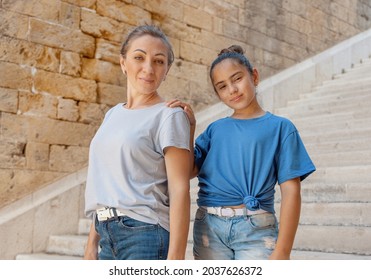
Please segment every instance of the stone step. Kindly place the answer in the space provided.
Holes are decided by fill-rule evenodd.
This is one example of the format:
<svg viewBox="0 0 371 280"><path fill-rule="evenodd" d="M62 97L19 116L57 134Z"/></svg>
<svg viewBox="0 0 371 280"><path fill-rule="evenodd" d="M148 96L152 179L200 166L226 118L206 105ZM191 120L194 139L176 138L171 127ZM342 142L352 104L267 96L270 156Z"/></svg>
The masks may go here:
<svg viewBox="0 0 371 280"><path fill-rule="evenodd" d="M322 203L316 202L311 202L309 203L303 202L301 207L300 224L303 225L344 226L364 226L371 227L371 216L368 214L371 213L371 203L364 203L356 202L352 203L346 202L333 203L329 202ZM279 218L279 213L280 205L278 202L275 207L277 218Z"/></svg>
<svg viewBox="0 0 371 280"><path fill-rule="evenodd" d="M313 155L318 153L322 154L331 153L351 151L360 151L365 150L367 151L371 149L370 146L370 140L365 138L361 139L349 139L345 141L337 140L332 141L325 143L314 144L310 143L306 143L305 145L309 155L313 156Z"/></svg>
<svg viewBox="0 0 371 280"><path fill-rule="evenodd" d="M342 152L322 153L311 153L311 159L315 164L317 168L323 166L350 166L359 165L360 163L365 164L371 165L371 149L367 150L361 151L346 151Z"/></svg>
<svg viewBox="0 0 371 280"><path fill-rule="evenodd" d="M317 86L313 88L312 92L316 92L319 90L325 92L323 93L328 92L330 93L335 90L338 91L346 91L344 90L356 91L360 89L365 89L371 82L371 78L370 74L371 72L368 71L356 76L355 78L353 75L352 79L346 79L346 75L343 76L336 79L325 81L320 85Z"/></svg>
<svg viewBox="0 0 371 280"><path fill-rule="evenodd" d="M82 257L73 256L69 255L54 254L42 253L36 253L32 254L23 254L17 255L16 260L82 260Z"/></svg>
<svg viewBox="0 0 371 280"><path fill-rule="evenodd" d="M368 77L367 79L363 79L356 81L351 80L341 84L335 83L337 84L329 84L326 86L321 86L310 92L300 93L298 99L289 101L288 105L289 104L293 104L300 100L310 100L313 98L322 98L326 97L331 98L344 96L345 97L352 93L356 94L356 93L365 94L370 89L371 81Z"/></svg>
<svg viewBox="0 0 371 280"><path fill-rule="evenodd" d="M342 182L335 183L335 182L326 183L322 181L315 182L314 180L306 179L301 183L301 188L302 202L309 203L314 202L323 203L346 202L350 203L353 202L363 202L367 203L371 202L371 187L369 181L365 182L354 183ZM277 203L280 202L280 196L279 185L276 188L275 200Z"/></svg>
<svg viewBox="0 0 371 280"><path fill-rule="evenodd" d="M335 184L348 182L355 183L366 183L371 182L371 165L356 165L354 166L340 166L322 167L318 167L316 171L308 178L306 179L307 183L316 183Z"/></svg>
<svg viewBox="0 0 371 280"><path fill-rule="evenodd" d="M340 80L345 83L345 81L353 81L363 79L367 79L367 77L370 77L371 69L371 67L369 66L363 69L351 69L347 72L343 74L345 75L341 77L339 76L334 77L334 80L331 81L333 81ZM326 81L323 85L330 84L330 81Z"/></svg>
<svg viewBox="0 0 371 280"><path fill-rule="evenodd" d="M294 123L300 133L305 133L307 132L312 134L317 133L315 134L320 134L325 131L327 133L340 131L341 132L348 131L351 133L352 130L361 130L368 126L371 127L371 116L366 118L356 119L351 119L340 121L333 120L329 119L324 119L322 123L317 123L311 124L313 123L296 122Z"/></svg>
<svg viewBox="0 0 371 280"><path fill-rule="evenodd" d="M369 87L355 91L346 90L344 91L335 91L334 94L328 95L330 94L323 94L323 92L313 92L310 96L308 95L304 96L300 96L300 99L288 101L287 106L288 107L296 106L301 104L303 103L315 105L320 104L327 102L335 102L333 101L342 102L351 102L353 101L355 96L360 97L371 96ZM371 87L371 82L370 85Z"/></svg>
<svg viewBox="0 0 371 280"><path fill-rule="evenodd" d="M358 139L371 139L371 127L361 129L350 129L347 131L336 130L334 131L323 131L321 134L309 131L303 130L305 131L300 131L300 134L304 143L309 143L316 144L333 142L338 141L346 141Z"/></svg>
<svg viewBox="0 0 371 280"><path fill-rule="evenodd" d="M352 182L348 184L348 181L335 183L335 182L326 183L322 181L311 183L309 179L305 179L302 183L301 190L302 202L309 203L333 203L337 202L342 203L350 203L354 202L371 203L371 185L370 180L364 183L363 182L359 183ZM280 192L278 186L278 190L276 193L276 201L279 202L280 200Z"/></svg>
<svg viewBox="0 0 371 280"><path fill-rule="evenodd" d="M371 227L371 203L320 203L316 202L314 203L303 203L301 213L300 224L309 225L319 225L344 226L364 226Z"/></svg>
<svg viewBox="0 0 371 280"><path fill-rule="evenodd" d="M305 101L318 98L336 98L340 97L346 98L349 94L354 93L366 94L370 87L371 81L366 81L362 81L358 84L350 86L349 87L349 83L341 86L329 86L326 88L324 87L320 87L312 91L299 94L298 99L288 101L288 104L294 104L300 101Z"/></svg>
<svg viewBox="0 0 371 280"><path fill-rule="evenodd" d="M84 218L79 220L78 230L78 234L81 235L88 235L90 231L90 228L92 221L91 219Z"/></svg>
<svg viewBox="0 0 371 280"><path fill-rule="evenodd" d="M297 232L294 244L294 250L314 251L318 251L330 253L345 253L371 256L371 227L359 226L329 226L307 225L300 225Z"/></svg>
<svg viewBox="0 0 371 280"><path fill-rule="evenodd" d="M54 235L49 237L49 240L47 248L47 253L56 254L75 256L82 257L84 254L85 249L87 241L87 236L85 235L64 235L56 236Z"/></svg>
<svg viewBox="0 0 371 280"><path fill-rule="evenodd" d="M367 74L367 73L371 73L371 65L368 61L368 63L364 63L360 65L357 67L350 68L344 71L346 72L342 74L333 75L333 79L343 79L341 80L348 79L357 79L357 77L364 76L368 75Z"/></svg>
<svg viewBox="0 0 371 280"><path fill-rule="evenodd" d="M329 115L344 111L351 111L349 112L355 111L359 108L368 108L371 104L371 95L369 96L356 97L350 102L338 102L336 101L332 102L328 102L321 104L315 104L315 105L303 103L303 104L293 107L289 107L279 108L275 110L276 114L281 115L288 115L292 117L297 116L309 116L321 114L327 114Z"/></svg>
<svg viewBox="0 0 371 280"><path fill-rule="evenodd" d="M362 255L356 254L348 254L330 253L315 251L305 251L293 250L291 254L291 259L294 260L371 260L371 256Z"/></svg>

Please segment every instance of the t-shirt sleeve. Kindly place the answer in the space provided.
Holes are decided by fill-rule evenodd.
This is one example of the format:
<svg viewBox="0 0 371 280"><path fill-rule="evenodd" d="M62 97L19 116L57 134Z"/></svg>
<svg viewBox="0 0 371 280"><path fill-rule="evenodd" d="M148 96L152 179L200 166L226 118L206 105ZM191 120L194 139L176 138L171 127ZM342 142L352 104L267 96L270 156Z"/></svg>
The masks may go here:
<svg viewBox="0 0 371 280"><path fill-rule="evenodd" d="M199 170L200 170L206 157L209 150L210 141L210 137L208 135L207 130L198 136L195 142L194 153L195 159L195 163Z"/></svg>
<svg viewBox="0 0 371 280"><path fill-rule="evenodd" d="M174 113L167 117L160 129L159 138L159 144L162 151L167 147L173 146L178 148L190 150L189 144L190 140L190 126L189 121L186 115L183 111L174 112Z"/></svg>
<svg viewBox="0 0 371 280"><path fill-rule="evenodd" d="M305 147L297 131L294 131L287 136L282 145L278 159L278 183L280 184L288 180L293 179L299 177L301 181L305 179L310 174L315 171L315 167L307 152Z"/></svg>

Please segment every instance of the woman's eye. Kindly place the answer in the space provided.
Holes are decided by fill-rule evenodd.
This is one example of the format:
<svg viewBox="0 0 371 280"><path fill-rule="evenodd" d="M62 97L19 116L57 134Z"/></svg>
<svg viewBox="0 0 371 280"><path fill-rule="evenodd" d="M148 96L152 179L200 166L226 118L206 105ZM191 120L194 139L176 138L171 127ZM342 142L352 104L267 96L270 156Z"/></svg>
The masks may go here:
<svg viewBox="0 0 371 280"><path fill-rule="evenodd" d="M155 62L158 64L162 64L160 65L164 64L164 61L162 60L157 60Z"/></svg>
<svg viewBox="0 0 371 280"><path fill-rule="evenodd" d="M142 60L144 58L140 56L135 56L134 59L137 60Z"/></svg>

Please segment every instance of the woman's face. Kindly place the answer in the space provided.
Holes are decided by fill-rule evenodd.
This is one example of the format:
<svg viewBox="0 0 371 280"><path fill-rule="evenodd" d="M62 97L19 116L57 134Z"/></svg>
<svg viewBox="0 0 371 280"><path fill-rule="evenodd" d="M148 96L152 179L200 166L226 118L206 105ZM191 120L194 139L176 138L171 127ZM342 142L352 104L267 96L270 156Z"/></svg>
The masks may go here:
<svg viewBox="0 0 371 280"><path fill-rule="evenodd" d="M161 39L153 37L149 35L144 35L132 41L129 47L125 58L121 57L121 67L124 73L126 73L128 81L128 89L135 93L144 94L148 94L155 93L165 78L170 66L168 64L168 49Z"/></svg>
<svg viewBox="0 0 371 280"><path fill-rule="evenodd" d="M215 89L221 101L234 110L242 110L247 108L254 102L256 102L255 88L259 81L257 72L254 68L252 76L245 66L240 64L233 59L225 59L215 66L212 73L212 81Z"/></svg>

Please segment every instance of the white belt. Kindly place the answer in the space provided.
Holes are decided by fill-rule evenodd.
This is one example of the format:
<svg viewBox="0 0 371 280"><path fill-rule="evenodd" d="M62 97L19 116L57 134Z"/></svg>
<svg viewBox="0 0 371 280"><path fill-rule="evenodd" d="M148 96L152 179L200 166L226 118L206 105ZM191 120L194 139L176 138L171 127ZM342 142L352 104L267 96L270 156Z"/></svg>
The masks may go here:
<svg viewBox="0 0 371 280"><path fill-rule="evenodd" d="M250 216L264 213L268 212L266 211L261 209L254 211L250 210L246 208L236 208L216 207L206 207L202 206L201 208L205 209L209 214L215 215L223 217L246 216L244 215Z"/></svg>
<svg viewBox="0 0 371 280"><path fill-rule="evenodd" d="M121 216L125 216L125 213L124 213L118 209L114 208L107 207L103 207L96 210L97 217L98 221L104 221Z"/></svg>

